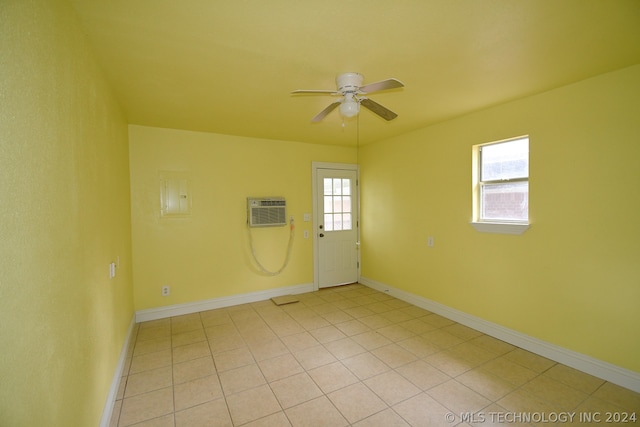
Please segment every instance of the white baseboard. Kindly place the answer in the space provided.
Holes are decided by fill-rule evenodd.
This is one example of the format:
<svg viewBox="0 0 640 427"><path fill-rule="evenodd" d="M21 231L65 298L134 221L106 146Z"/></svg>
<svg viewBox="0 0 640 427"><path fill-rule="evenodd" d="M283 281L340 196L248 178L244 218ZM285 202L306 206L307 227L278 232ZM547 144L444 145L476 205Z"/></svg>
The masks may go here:
<svg viewBox="0 0 640 427"><path fill-rule="evenodd" d="M623 368L601 360L552 344L455 309L425 298L384 284L361 276L359 282L376 290L387 293L397 298L501 340L552 360L610 382L640 393L640 373Z"/></svg>
<svg viewBox="0 0 640 427"><path fill-rule="evenodd" d="M100 427L109 427L110 422L117 396L125 364L128 351L131 341L132 334L135 324L135 317L132 317L123 345L119 359L104 408L100 423Z"/></svg>
<svg viewBox="0 0 640 427"><path fill-rule="evenodd" d="M136 322L140 322L159 319L198 312L265 300L279 296L311 292L315 289L312 283L278 288L254 292L187 303L155 308L136 311L135 316Z"/></svg>

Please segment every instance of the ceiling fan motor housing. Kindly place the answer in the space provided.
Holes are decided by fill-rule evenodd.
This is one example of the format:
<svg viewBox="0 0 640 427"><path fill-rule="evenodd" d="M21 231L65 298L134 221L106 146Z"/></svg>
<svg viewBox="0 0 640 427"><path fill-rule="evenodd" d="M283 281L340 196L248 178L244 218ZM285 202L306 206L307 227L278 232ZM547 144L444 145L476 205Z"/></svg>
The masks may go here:
<svg viewBox="0 0 640 427"><path fill-rule="evenodd" d="M349 73L345 73L338 75L336 79L336 83L338 88L338 92L344 95L346 93L357 93L359 88L361 87L364 79L363 75L356 73L351 72Z"/></svg>

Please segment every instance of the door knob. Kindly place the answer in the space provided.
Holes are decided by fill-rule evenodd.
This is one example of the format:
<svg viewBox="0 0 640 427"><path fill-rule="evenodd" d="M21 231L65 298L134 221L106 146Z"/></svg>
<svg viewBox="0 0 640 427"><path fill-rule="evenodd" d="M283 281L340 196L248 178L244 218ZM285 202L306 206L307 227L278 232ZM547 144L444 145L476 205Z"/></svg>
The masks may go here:
<svg viewBox="0 0 640 427"><path fill-rule="evenodd" d="M319 237L324 237L324 235L325 234L321 233L320 232Z"/></svg>

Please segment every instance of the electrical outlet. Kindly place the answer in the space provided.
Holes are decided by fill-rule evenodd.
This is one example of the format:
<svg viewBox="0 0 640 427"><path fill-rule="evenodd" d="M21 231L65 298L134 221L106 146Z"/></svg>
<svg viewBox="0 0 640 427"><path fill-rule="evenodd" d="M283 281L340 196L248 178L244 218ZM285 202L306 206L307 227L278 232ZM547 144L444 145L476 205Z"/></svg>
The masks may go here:
<svg viewBox="0 0 640 427"><path fill-rule="evenodd" d="M162 296L169 296L170 294L170 286L165 285L165 286L162 287Z"/></svg>
<svg viewBox="0 0 640 427"><path fill-rule="evenodd" d="M427 243L428 247L434 247L434 238L433 236L429 236L427 239Z"/></svg>
<svg viewBox="0 0 640 427"><path fill-rule="evenodd" d="M116 276L116 264L114 263L110 263L109 266L109 278L112 279Z"/></svg>

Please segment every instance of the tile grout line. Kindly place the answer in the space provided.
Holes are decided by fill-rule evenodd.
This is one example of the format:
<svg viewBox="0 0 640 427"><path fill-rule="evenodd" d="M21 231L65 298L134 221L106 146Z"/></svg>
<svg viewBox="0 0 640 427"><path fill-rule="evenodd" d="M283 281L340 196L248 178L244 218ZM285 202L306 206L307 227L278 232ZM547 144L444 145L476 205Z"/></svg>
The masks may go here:
<svg viewBox="0 0 640 427"><path fill-rule="evenodd" d="M204 326L204 322L202 318L202 314L203 313L199 312L199 318L205 338L207 345L208 351L213 363L216 377L219 384L223 400L224 400L227 413L230 420L232 420L231 414L230 412L226 394L224 392L220 378L219 372L217 367L214 355L210 345L209 338L206 333L206 330Z"/></svg>

